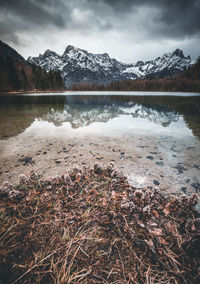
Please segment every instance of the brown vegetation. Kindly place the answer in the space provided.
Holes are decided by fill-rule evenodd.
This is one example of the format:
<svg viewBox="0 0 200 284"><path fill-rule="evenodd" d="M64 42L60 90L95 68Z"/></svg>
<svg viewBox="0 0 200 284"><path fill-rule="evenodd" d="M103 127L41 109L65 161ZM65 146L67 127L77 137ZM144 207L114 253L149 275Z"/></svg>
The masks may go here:
<svg viewBox="0 0 200 284"><path fill-rule="evenodd" d="M1 199L0 204L0 275L1 283L130 283L199 283L200 277L200 214L194 208L196 201L196 194L190 198L184 196L179 199L165 196L157 190L141 189L133 188L122 174L115 170L112 165L102 169L97 163L93 169L80 170L76 167L72 172L44 180L32 172L29 176L21 175L19 184L15 187L8 183L4 183L0 190Z"/></svg>

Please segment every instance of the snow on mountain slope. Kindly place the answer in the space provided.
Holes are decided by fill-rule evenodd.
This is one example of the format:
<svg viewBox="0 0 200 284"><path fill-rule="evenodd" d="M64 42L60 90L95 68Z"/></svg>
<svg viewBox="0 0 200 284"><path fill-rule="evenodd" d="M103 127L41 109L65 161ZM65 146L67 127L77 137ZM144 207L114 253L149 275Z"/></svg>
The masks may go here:
<svg viewBox="0 0 200 284"><path fill-rule="evenodd" d="M40 54L39 57L29 57L28 60L29 62L46 69L47 72L51 70L56 70L60 68L60 65L61 67L63 63L61 57L56 53L52 51L48 50L47 49L43 55Z"/></svg>
<svg viewBox="0 0 200 284"><path fill-rule="evenodd" d="M90 53L85 50L68 45L64 52L61 56L55 52L48 50L42 55L40 53L39 57L29 57L28 60L31 63L46 69L47 71L54 70L60 70L63 78L67 87L69 87L74 84L83 82L88 83L107 84L113 81L142 78L158 78L171 77L188 68L191 64L190 56L186 57L180 49L176 49L174 52L165 54L161 57L159 57L154 60L144 62L140 61L134 64L127 64L120 62L113 58L110 58L107 53L101 54L96 54Z"/></svg>
<svg viewBox="0 0 200 284"><path fill-rule="evenodd" d="M126 68L123 72L124 73L134 73L139 77L149 77L156 78L171 77L182 71L186 69L190 66L191 62L191 60L190 56L186 57L184 55L182 51L178 49L177 49L172 53L167 53L165 54L161 57L159 57L154 60L144 62L140 61L130 67Z"/></svg>

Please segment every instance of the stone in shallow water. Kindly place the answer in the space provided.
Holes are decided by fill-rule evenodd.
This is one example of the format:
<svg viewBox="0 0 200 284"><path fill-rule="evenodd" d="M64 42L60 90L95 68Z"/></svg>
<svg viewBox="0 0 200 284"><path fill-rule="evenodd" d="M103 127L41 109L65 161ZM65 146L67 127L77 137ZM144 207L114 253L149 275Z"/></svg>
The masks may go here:
<svg viewBox="0 0 200 284"><path fill-rule="evenodd" d="M146 158L151 160L155 159L151 156L147 156Z"/></svg>
<svg viewBox="0 0 200 284"><path fill-rule="evenodd" d="M181 189L186 195L187 188L185 187L181 187Z"/></svg>
<svg viewBox="0 0 200 284"><path fill-rule="evenodd" d="M36 163L32 160L32 157L29 157L27 156L23 158L18 160L18 161L23 163L23 165L34 164ZM22 157L25 155L20 156Z"/></svg>
<svg viewBox="0 0 200 284"><path fill-rule="evenodd" d="M200 166L199 166L195 164L194 165L195 168L200 169Z"/></svg>
<svg viewBox="0 0 200 284"><path fill-rule="evenodd" d="M161 185L160 184L159 181L155 180L153 180L153 183L157 186Z"/></svg>
<svg viewBox="0 0 200 284"><path fill-rule="evenodd" d="M181 164L182 163L178 163L176 167L173 167L178 170L178 174L183 174L184 172L185 171L189 169L183 167Z"/></svg>
<svg viewBox="0 0 200 284"><path fill-rule="evenodd" d="M162 162L157 162L155 163L159 166L164 166L164 163Z"/></svg>
<svg viewBox="0 0 200 284"><path fill-rule="evenodd" d="M195 190L197 194L199 190L200 192L200 184L198 183L192 183L191 185Z"/></svg>

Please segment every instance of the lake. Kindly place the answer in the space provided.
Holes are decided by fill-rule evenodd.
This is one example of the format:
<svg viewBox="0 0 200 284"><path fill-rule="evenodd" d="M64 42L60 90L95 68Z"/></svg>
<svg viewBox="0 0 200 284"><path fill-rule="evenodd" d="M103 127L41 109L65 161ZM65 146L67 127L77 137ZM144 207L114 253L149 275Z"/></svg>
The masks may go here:
<svg viewBox="0 0 200 284"><path fill-rule="evenodd" d="M123 171L133 185L137 187L145 186L156 187L168 193L178 194L195 192L199 193L200 189L200 94L147 92L66 92L68 93L52 94L48 93L32 94L0 95L0 183L7 180L16 183L19 173L28 173L32 169L49 176L61 173L77 164L81 166L92 166L96 160L102 164L107 164L113 161L118 169Z"/></svg>

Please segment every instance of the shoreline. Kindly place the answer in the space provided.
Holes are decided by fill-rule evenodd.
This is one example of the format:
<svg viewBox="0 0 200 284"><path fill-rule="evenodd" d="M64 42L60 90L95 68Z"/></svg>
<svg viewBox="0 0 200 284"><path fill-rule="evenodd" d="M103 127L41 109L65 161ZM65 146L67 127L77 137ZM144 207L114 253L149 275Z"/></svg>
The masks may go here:
<svg viewBox="0 0 200 284"><path fill-rule="evenodd" d="M146 91L148 90L142 91L130 91L122 90L124 91L110 90L100 90L102 91L94 90L79 90L68 89L64 90L32 90L22 91L24 90L18 91L0 91L0 95L18 94L22 94L41 93L65 93L69 92L78 93L97 93L95 92L101 93L105 92L112 93L112 92L119 93L146 93L168 93L172 94L173 93L177 93L182 94L180 93L187 94L191 94L200 95L200 92L196 92L178 91L151 91L153 90Z"/></svg>
<svg viewBox="0 0 200 284"><path fill-rule="evenodd" d="M61 93L61 92L63 93L71 90L43 90L45 91L41 90L31 90L25 91L21 90L23 91L4 91L6 92L0 91L0 95L5 94L17 94L32 93L59 93L57 92Z"/></svg>

